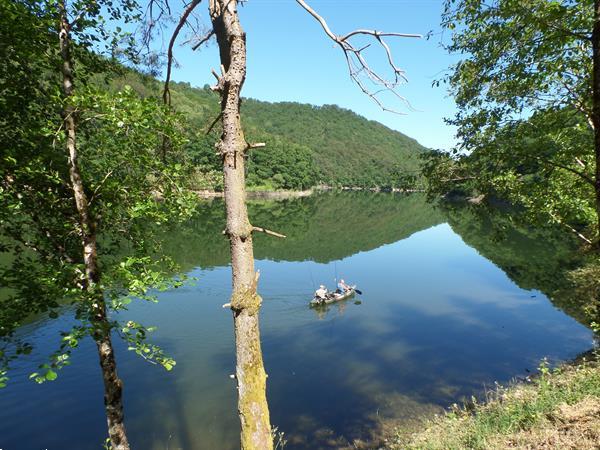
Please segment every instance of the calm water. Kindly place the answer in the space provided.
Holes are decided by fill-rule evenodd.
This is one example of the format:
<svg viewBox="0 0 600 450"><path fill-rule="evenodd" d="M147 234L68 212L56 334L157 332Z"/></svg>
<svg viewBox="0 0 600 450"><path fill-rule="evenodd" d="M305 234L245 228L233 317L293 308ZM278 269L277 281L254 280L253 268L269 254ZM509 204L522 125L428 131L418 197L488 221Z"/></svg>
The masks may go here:
<svg viewBox="0 0 600 450"><path fill-rule="evenodd" d="M565 300L544 295L558 290L558 270L568 259L568 245L535 231L503 229L507 241L498 242L494 221L478 219L467 212L443 213L426 204L421 196L404 197L381 194L337 194L273 203L258 203L251 206L252 223L289 234L285 241L260 236L256 241L257 268L261 271L260 291L264 299L261 318L262 336L272 422L287 435L289 449L337 448L356 438L368 438L373 430L453 403L498 381L502 383L535 369L543 356L555 362L571 358L593 346L591 332L563 311L578 317ZM204 207L202 217L187 226L165 234L165 246L196 281L191 285L160 295L160 304L136 304L127 314L148 325L159 326L153 338L178 360L172 373L143 362L117 341L119 372L124 381L127 426L134 449L239 449L235 384L228 376L235 371L231 312L221 308L230 294L230 270L227 265L228 247L219 230L223 229L222 204L218 201ZM94 345L87 340L75 354L73 365L63 371L56 382L37 385L27 379L44 355L56 348L58 330L67 329L71 319L68 309L59 320L34 322L20 331L36 344L36 352L16 364L9 387L0 392L0 449L99 449L105 437L101 380ZM336 275L359 285L363 296L319 312L307 308L315 284L324 283L333 288Z"/></svg>

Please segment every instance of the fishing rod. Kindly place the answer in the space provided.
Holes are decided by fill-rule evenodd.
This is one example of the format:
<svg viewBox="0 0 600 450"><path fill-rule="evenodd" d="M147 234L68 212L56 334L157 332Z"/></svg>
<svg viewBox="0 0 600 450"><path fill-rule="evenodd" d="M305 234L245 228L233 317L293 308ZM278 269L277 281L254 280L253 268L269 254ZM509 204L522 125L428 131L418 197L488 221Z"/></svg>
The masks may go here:
<svg viewBox="0 0 600 450"><path fill-rule="evenodd" d="M313 274L312 276L312 271L310 267L310 264L308 268L312 284L313 284L313 290L316 290L316 283L314 281Z"/></svg>

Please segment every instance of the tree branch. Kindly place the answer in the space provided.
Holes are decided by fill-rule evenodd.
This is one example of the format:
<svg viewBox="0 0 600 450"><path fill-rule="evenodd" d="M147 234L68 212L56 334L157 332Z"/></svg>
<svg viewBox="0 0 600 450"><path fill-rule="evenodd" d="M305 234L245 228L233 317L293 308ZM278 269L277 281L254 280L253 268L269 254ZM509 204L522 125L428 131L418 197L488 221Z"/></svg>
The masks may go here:
<svg viewBox="0 0 600 450"><path fill-rule="evenodd" d="M387 37L419 38L423 35L391 32L383 32L375 30L358 29L341 36L334 34L325 20L303 0L296 0L297 3L319 22L326 35L341 48L345 56L350 76L363 92L367 95L381 108L385 111L401 114L402 113L385 107L377 96L382 92L387 92L391 93L412 109L410 103L403 97L397 93L396 88L403 82L407 81L404 71L398 67L394 61L390 47L383 38ZM383 49L386 55L388 66L393 70L393 78L389 81L373 70L361 53L372 45L370 44L360 47L354 46L349 39L356 36L365 36L373 38ZM378 86L382 85L383 89L373 91L366 86L361 76L365 77Z"/></svg>
<svg viewBox="0 0 600 450"><path fill-rule="evenodd" d="M112 175L113 171L112 168L104 177L102 180L94 190L91 196L89 203L90 205L93 203L98 192L102 187L108 178Z"/></svg>
<svg viewBox="0 0 600 450"><path fill-rule="evenodd" d="M149 0L146 8L146 12L144 15L144 26L141 27L141 44L140 49L138 52L138 57L144 48L148 54L152 53L151 46L151 42L153 39L154 28L158 25L162 32L162 17L164 16L171 17L171 10L169 0ZM158 13L155 18L155 9L157 9Z"/></svg>
<svg viewBox="0 0 600 450"><path fill-rule="evenodd" d="M269 235L276 237L282 238L286 238L287 236L261 227L254 226L253 225L252 230L258 232L262 232Z"/></svg>
<svg viewBox="0 0 600 450"><path fill-rule="evenodd" d="M266 143L250 143L246 142L247 148L247 150L251 150L259 148L263 148L266 147Z"/></svg>
<svg viewBox="0 0 600 450"><path fill-rule="evenodd" d="M197 50L198 48L206 42L213 36L214 36L214 30L211 29L208 33L204 36L196 43L191 47L193 51Z"/></svg>
<svg viewBox="0 0 600 450"><path fill-rule="evenodd" d="M171 106L171 97L169 87L171 76L173 57L173 48L176 40L181 30L182 29L191 13L202 0L192 0L192 1L183 12L179 21L171 37L168 48L167 57L167 70L163 93L163 100L166 105Z"/></svg>
<svg viewBox="0 0 600 450"><path fill-rule="evenodd" d="M588 244L591 245L593 242L577 230L564 221L559 217L550 211L549 214L555 221L561 225L562 225L570 231L572 232L579 238Z"/></svg>
<svg viewBox="0 0 600 450"><path fill-rule="evenodd" d="M538 156L535 158L544 163L546 163L554 167L563 169L579 176L585 181L595 187L595 182L593 178L585 173L576 169L554 162L540 156Z"/></svg>
<svg viewBox="0 0 600 450"><path fill-rule="evenodd" d="M205 134L208 135L212 131L214 127L222 117L224 113L220 112L219 114L213 121L210 125Z"/></svg>

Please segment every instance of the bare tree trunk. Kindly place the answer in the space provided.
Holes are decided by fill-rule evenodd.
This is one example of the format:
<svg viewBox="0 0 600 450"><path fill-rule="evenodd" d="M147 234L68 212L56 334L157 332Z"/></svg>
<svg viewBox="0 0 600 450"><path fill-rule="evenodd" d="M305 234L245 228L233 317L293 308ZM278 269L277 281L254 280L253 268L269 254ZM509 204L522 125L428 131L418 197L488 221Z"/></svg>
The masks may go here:
<svg viewBox="0 0 600 450"><path fill-rule="evenodd" d="M68 21L64 0L59 2L60 14L60 28L59 32L60 50L62 60L63 92L66 102L63 111L63 117L68 155L70 177L80 223L85 269L84 290L86 297L85 301L90 302L91 321L94 327L93 336L97 346L104 384L104 397L110 442L113 450L130 450L125 430L122 397L122 383L116 372L116 364L110 334L110 327L107 320L105 303L103 293L98 284L100 276L98 267L95 223L90 214L88 202L84 189L83 182L78 164L78 158L76 142L76 135L75 108L69 104L69 98L73 93L73 63L70 50L70 25Z"/></svg>
<svg viewBox="0 0 600 450"><path fill-rule="evenodd" d="M262 301L256 290L258 275L254 270L252 235L253 228L248 219L246 203L244 156L249 147L244 136L240 120L241 91L246 75L246 49L245 34L240 25L236 0L210 0L210 15L219 46L222 69L216 89L220 94L223 131L218 147L223 158L224 186L227 219L226 232L230 241L233 291L231 300L234 322L237 360L236 371L238 390L238 410L241 423L241 449L273 449L268 406L266 396L266 375L263 363L259 330L259 310Z"/></svg>

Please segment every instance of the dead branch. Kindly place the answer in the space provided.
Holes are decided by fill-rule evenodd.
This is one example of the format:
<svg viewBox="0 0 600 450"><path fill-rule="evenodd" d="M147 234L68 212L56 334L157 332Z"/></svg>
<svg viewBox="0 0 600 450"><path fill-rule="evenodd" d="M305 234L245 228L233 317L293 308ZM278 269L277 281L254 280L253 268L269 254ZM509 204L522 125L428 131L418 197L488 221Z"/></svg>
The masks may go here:
<svg viewBox="0 0 600 450"><path fill-rule="evenodd" d="M206 42L213 36L214 36L214 30L211 29L211 30L206 33L203 37L199 39L197 43L196 43L191 47L194 51L196 50Z"/></svg>
<svg viewBox="0 0 600 450"><path fill-rule="evenodd" d="M142 52L141 48L146 49L146 53L151 53L151 42L154 36L154 30L157 25L162 32L163 26L163 16L170 17L171 15L171 10L169 0L149 0L147 6L145 14L144 24L141 28L141 31L135 31L141 33L141 44L140 49L138 52L138 56ZM158 10L155 17L155 9Z"/></svg>
<svg viewBox="0 0 600 450"><path fill-rule="evenodd" d="M266 143L250 143L246 142L247 148L247 150L251 150L259 148L263 148L266 147Z"/></svg>
<svg viewBox="0 0 600 450"><path fill-rule="evenodd" d="M286 238L287 236L261 227L253 226L252 229L257 232L262 232L268 235L281 238Z"/></svg>
<svg viewBox="0 0 600 450"><path fill-rule="evenodd" d="M358 85L362 92L369 96L382 110L399 114L403 113L385 107L377 95L384 91L392 94L410 108L410 104L407 99L400 95L396 90L400 84L407 81L405 72L396 65L390 48L384 37L421 38L423 35L391 32L383 32L375 30L359 29L350 32L344 35L337 35L332 32L324 18L322 17L303 0L296 0L297 3L319 22L326 35L342 49L345 57L351 79ZM388 64L394 73L392 79L386 79L371 68L362 53L365 49L369 48L371 44L358 47L351 43L349 39L356 36L365 36L373 38L385 52ZM367 86L361 77L365 78L374 84L383 88L375 91Z"/></svg>
<svg viewBox="0 0 600 450"><path fill-rule="evenodd" d="M213 121L210 125L205 134L208 135L212 131L214 127L219 121L222 118L223 114L221 111L219 114Z"/></svg>
<svg viewBox="0 0 600 450"><path fill-rule="evenodd" d="M168 48L167 57L167 70L163 93L163 100L166 105L171 106L171 97L169 87L171 76L173 57L173 48L176 40L181 30L187 21L188 18L197 5L201 3L202 0L192 0L192 2L185 8L177 25L171 37Z"/></svg>

